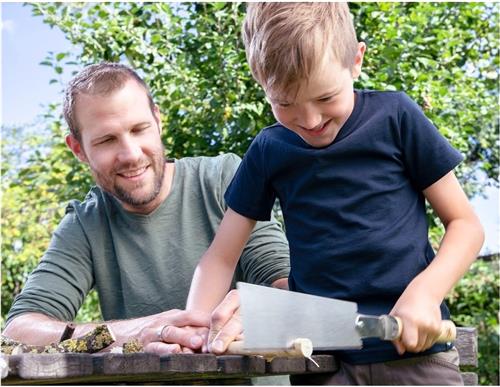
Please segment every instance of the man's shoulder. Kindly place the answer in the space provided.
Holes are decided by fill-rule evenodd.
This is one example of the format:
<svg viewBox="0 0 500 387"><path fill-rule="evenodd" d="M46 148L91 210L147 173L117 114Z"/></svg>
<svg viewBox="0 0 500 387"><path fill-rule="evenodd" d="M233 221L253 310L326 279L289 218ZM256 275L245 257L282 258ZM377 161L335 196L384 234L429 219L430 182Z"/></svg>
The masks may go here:
<svg viewBox="0 0 500 387"><path fill-rule="evenodd" d="M94 213L97 211L102 211L105 201L104 197L105 193L97 186L93 186L86 195L84 199L80 200L76 199L70 200L66 208L66 214L71 213L85 214L86 213Z"/></svg>
<svg viewBox="0 0 500 387"><path fill-rule="evenodd" d="M185 157L176 161L183 170L185 175L195 175L204 178L213 179L223 177L229 175L233 175L241 162L241 158L235 154L231 153L227 153L216 156L207 156Z"/></svg>

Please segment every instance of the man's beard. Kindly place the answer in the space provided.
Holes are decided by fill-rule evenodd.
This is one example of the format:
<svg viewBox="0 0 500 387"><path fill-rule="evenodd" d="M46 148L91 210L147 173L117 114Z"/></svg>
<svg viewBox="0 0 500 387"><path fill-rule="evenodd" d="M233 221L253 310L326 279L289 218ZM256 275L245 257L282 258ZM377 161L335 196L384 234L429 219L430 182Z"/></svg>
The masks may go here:
<svg viewBox="0 0 500 387"><path fill-rule="evenodd" d="M97 184L104 190L114 196L123 203L136 207L144 206L152 202L159 194L162 188L165 171L166 159L162 148L161 153L154 153L152 157L145 160L141 159L136 165L122 165L112 172L112 176L115 177L117 173L116 170L124 170L130 167L132 168L143 165L149 164L148 168L152 168L154 175L153 186L151 190L143 195L133 195L134 188L126 188L118 184L115 178L110 178L92 169L92 173Z"/></svg>

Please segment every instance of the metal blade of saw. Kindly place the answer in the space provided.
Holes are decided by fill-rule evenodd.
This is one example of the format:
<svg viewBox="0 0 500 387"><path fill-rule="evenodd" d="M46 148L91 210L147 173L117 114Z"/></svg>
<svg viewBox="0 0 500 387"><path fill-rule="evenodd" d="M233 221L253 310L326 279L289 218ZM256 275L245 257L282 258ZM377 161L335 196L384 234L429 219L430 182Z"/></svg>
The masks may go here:
<svg viewBox="0 0 500 387"><path fill-rule="evenodd" d="M248 349L260 349L283 348L288 347L296 338L306 338L311 339L314 349L327 350L350 348L361 348L362 344L360 336L355 327L357 312L357 307L356 303L305 294L239 282L238 286L241 302L241 311L244 333L244 347Z"/></svg>

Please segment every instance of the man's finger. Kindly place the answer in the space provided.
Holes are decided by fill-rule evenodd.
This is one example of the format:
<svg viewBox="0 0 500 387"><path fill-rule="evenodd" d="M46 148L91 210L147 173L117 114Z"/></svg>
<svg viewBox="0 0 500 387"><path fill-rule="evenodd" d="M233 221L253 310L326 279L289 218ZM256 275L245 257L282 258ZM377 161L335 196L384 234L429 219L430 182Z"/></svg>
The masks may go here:
<svg viewBox="0 0 500 387"><path fill-rule="evenodd" d="M171 344L159 342L151 342L144 347L144 351L148 353L153 353L159 355L166 355L170 354L181 353L181 346L178 344Z"/></svg>
<svg viewBox="0 0 500 387"><path fill-rule="evenodd" d="M159 339L164 342L171 343L176 343L184 347L188 347L192 349L197 349L201 347L203 343L203 338L197 334L195 330L191 328L181 328L169 325L161 328Z"/></svg>
<svg viewBox="0 0 500 387"><path fill-rule="evenodd" d="M210 324L210 314L197 311L177 311L177 309L174 313L168 314L170 312L166 312L165 321L167 325L182 326L200 326L208 327Z"/></svg>

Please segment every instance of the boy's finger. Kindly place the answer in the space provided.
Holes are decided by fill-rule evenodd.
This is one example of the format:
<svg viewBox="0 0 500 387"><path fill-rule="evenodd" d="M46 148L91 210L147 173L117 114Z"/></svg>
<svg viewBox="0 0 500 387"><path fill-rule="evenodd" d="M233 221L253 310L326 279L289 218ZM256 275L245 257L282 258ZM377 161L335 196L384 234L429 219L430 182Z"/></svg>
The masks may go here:
<svg viewBox="0 0 500 387"><path fill-rule="evenodd" d="M226 351L229 344L234 341L237 337L241 337L242 329L242 325L239 313L240 312L236 312L233 316L226 324L223 328L209 345L210 351L216 354L221 354Z"/></svg>
<svg viewBox="0 0 500 387"><path fill-rule="evenodd" d="M395 340L397 341L393 341L393 345L394 345L399 355L403 355L405 352L405 348L401 342L400 340Z"/></svg>
<svg viewBox="0 0 500 387"><path fill-rule="evenodd" d="M210 330L208 338L209 345L215 338L224 328L227 323L231 320L233 316L239 308L240 303L239 296L237 290L233 290L228 293L224 299L215 309L212 314L210 324Z"/></svg>

